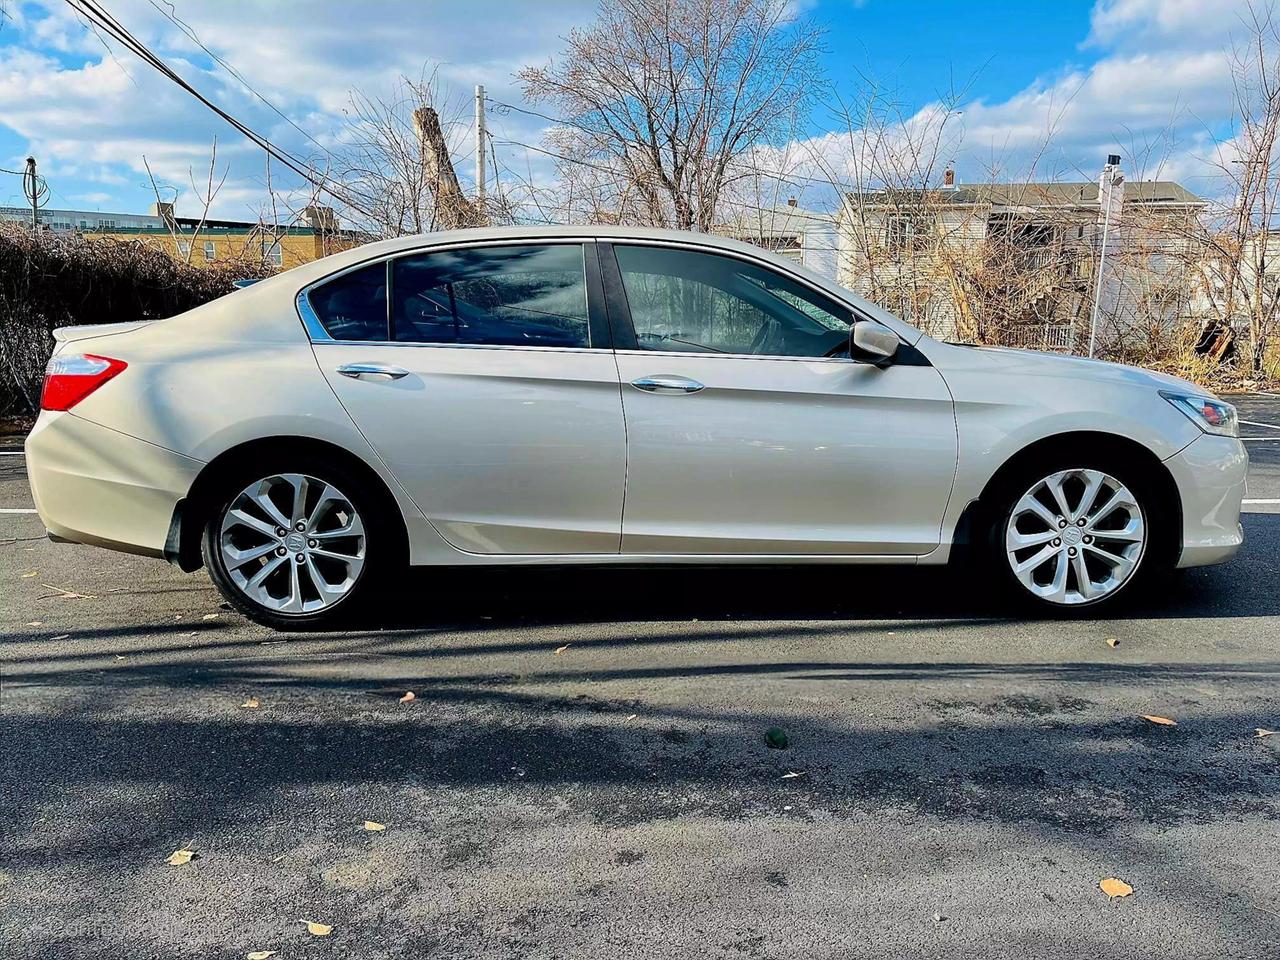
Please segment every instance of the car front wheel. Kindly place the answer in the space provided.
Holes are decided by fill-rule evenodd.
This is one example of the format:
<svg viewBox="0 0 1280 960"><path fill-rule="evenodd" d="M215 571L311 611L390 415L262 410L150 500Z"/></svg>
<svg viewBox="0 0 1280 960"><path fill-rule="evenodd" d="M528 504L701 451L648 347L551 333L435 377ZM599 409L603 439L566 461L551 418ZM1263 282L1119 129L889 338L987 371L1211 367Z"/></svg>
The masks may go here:
<svg viewBox="0 0 1280 960"><path fill-rule="evenodd" d="M364 605L372 593L390 546L380 504L365 494L359 477L333 466L307 462L297 462L239 472L224 485L223 494L206 524L202 545L205 564L216 586L231 605L258 623L284 629L326 625Z"/></svg>
<svg viewBox="0 0 1280 960"><path fill-rule="evenodd" d="M1110 603L1123 592L1130 592L1162 559L1152 545L1155 524L1167 524L1170 518L1136 471L1114 464L1098 464L1045 466L1023 472L1006 486L1003 507L991 529L993 560L1002 567L1006 581L1019 596L1041 607L1070 610Z"/></svg>

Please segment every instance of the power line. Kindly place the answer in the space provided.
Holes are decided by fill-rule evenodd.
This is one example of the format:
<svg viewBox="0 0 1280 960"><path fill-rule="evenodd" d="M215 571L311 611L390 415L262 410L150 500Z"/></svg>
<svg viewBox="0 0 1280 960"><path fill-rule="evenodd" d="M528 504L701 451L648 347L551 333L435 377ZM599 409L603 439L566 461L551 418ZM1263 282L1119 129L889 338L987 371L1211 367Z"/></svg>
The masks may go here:
<svg viewBox="0 0 1280 960"><path fill-rule="evenodd" d="M171 9L167 13L156 0L149 0L152 6L167 19L177 27L215 62L221 66L240 82L249 92L297 131L309 140L328 157L332 156L327 148L317 140L312 134L301 127L291 118L284 113L262 94L240 73L232 66L206 46L191 26L176 16L176 10L172 3L165 3Z"/></svg>
<svg viewBox="0 0 1280 960"><path fill-rule="evenodd" d="M366 216L373 216L354 196L366 202L370 199L353 193L345 187L333 184L328 178L319 176L302 162L222 109L175 72L94 0L65 0L73 11L87 20L91 26L100 28L144 61L199 101L258 146L305 180Z"/></svg>

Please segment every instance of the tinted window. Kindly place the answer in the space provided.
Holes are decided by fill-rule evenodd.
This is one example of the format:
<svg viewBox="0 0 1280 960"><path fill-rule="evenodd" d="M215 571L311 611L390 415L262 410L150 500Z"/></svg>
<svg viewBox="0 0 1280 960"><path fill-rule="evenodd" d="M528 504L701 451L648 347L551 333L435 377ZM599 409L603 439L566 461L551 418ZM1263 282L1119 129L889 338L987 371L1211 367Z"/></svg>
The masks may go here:
<svg viewBox="0 0 1280 960"><path fill-rule="evenodd" d="M711 352L766 356L822 357L836 353L847 344L851 317L848 310L777 273L734 258L661 247L614 246L640 349L682 352Z"/></svg>
<svg viewBox="0 0 1280 960"><path fill-rule="evenodd" d="M326 283L310 292L308 298L313 310L328 334L336 340L369 341L385 341L387 337L386 272L385 262L380 262L344 275Z"/></svg>
<svg viewBox="0 0 1280 960"><path fill-rule="evenodd" d="M589 343L583 250L580 245L550 245L542 246L506 246L432 252L393 261L393 328L395 340L430 343L487 344L526 346L588 347Z"/></svg>

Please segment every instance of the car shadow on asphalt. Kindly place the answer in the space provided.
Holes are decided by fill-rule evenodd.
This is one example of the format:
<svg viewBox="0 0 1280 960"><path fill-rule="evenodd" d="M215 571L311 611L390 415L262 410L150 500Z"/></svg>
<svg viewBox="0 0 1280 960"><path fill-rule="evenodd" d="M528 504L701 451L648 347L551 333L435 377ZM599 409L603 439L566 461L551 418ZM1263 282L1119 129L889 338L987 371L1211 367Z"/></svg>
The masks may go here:
<svg viewBox="0 0 1280 960"><path fill-rule="evenodd" d="M365 625L380 628L520 624L554 624L688 620L868 620L903 619L993 621L1052 619L1056 616L1013 603L986 574L958 569L815 564L791 566L564 567L420 568L411 571L379 610L366 618ZM1280 613L1280 514L1246 514L1246 544L1230 564L1174 572L1151 585L1147 591L1095 615L1102 620L1270 616ZM1071 615L1090 620L1096 617L1086 609Z"/></svg>

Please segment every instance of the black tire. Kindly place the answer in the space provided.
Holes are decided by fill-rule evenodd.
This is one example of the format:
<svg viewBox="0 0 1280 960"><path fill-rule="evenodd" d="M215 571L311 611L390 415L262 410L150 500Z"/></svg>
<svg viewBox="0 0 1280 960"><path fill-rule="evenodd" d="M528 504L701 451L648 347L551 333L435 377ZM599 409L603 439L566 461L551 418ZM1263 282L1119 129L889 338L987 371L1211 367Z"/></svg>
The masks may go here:
<svg viewBox="0 0 1280 960"><path fill-rule="evenodd" d="M228 603L251 620L282 631L325 628L355 622L368 615L372 607L400 577L406 566L402 529L394 518L389 497L373 487L368 477L342 464L308 453L297 452L265 457L251 464L240 465L220 477L200 542L203 560L213 582ZM223 519L240 493L256 481L283 474L298 474L317 479L341 491L360 519L364 532L364 564L343 597L313 612L283 612L259 603L235 582L219 548Z"/></svg>
<svg viewBox="0 0 1280 960"><path fill-rule="evenodd" d="M1135 462L1134 458L1108 450L1086 450L1078 445L1029 458L999 477L993 489L984 495L979 514L984 571L994 574L1004 596L1023 610L1062 617L1089 616L1135 601L1168 576L1176 561L1181 525L1179 509L1150 466ZM1078 469L1100 471L1126 486L1141 510L1146 539L1134 569L1119 585L1098 597L1068 604L1045 599L1024 586L1012 568L1005 546L1005 532L1019 500L1038 481L1058 472Z"/></svg>

